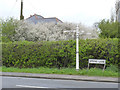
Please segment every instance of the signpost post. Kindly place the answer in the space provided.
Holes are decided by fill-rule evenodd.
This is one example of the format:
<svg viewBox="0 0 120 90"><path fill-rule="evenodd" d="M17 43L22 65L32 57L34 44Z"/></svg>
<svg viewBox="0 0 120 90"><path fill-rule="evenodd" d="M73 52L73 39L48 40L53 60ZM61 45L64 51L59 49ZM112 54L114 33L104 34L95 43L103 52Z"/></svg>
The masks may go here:
<svg viewBox="0 0 120 90"><path fill-rule="evenodd" d="M85 33L84 32L85 31L81 31L81 33L79 33L79 26L77 24L76 30L68 30L63 32L76 32L76 69L78 72L79 68L79 34ZM92 33L86 33L86 34L90 35Z"/></svg>
<svg viewBox="0 0 120 90"><path fill-rule="evenodd" d="M79 69L79 28L77 24L76 30L72 30L64 31L65 32L76 32L76 68L77 72Z"/></svg>
<svg viewBox="0 0 120 90"><path fill-rule="evenodd" d="M79 30L78 32L79 28L77 24L76 31L76 69L78 72L79 68Z"/></svg>
<svg viewBox="0 0 120 90"><path fill-rule="evenodd" d="M79 33L79 26L77 24L76 30L68 30L63 32L76 32L76 69L78 72L79 68L79 34L85 33L84 32L85 31L81 31L81 33ZM92 33L86 33L86 34L90 35Z"/></svg>

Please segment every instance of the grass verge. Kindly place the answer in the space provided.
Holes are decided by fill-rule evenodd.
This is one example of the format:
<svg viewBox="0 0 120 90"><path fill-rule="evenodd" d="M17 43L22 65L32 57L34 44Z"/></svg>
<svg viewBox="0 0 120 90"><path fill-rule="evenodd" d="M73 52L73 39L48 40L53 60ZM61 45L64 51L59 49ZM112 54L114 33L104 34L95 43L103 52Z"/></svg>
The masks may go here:
<svg viewBox="0 0 120 90"><path fill-rule="evenodd" d="M83 69L78 71L75 70L75 68L64 68L60 69L54 68L47 68L43 67L35 68L21 68L23 69L10 67L9 68L7 67L3 67L5 66L1 67L0 66L0 70L2 68L2 72L14 72L29 73L38 73L43 74L41 73L48 74L59 74L74 75L79 75L94 76L98 76L113 77L118 77L118 72L109 70L110 69L106 69L103 73L102 69L94 68L92 68L87 71L87 69Z"/></svg>

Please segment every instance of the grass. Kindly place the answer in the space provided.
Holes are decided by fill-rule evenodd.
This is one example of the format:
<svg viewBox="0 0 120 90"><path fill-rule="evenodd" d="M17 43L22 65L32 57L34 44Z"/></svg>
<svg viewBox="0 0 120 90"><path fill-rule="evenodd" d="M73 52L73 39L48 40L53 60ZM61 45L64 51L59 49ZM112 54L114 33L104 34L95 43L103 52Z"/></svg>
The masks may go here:
<svg viewBox="0 0 120 90"><path fill-rule="evenodd" d="M2 68L2 72L15 72L30 73L39 73L43 74L41 73L48 74L59 74L74 75L79 75L94 76L98 76L113 77L118 77L118 72L117 72L113 70L111 71L109 68L107 69L103 72L102 69L94 68L92 68L87 71L87 69L83 69L78 71L75 70L75 68L61 68L63 69L51 68L40 67L38 68L24 68L20 69L20 68L6 67L3 66L3 67L0 67L0 71L1 69Z"/></svg>
<svg viewBox="0 0 120 90"><path fill-rule="evenodd" d="M0 67L0 72L2 72L2 67Z"/></svg>

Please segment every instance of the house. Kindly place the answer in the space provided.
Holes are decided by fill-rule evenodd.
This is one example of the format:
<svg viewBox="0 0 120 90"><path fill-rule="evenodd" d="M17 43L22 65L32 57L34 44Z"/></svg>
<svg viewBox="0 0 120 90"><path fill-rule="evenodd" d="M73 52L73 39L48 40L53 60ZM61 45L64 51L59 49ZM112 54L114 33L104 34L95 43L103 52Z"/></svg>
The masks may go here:
<svg viewBox="0 0 120 90"><path fill-rule="evenodd" d="M33 15L29 15L31 16L26 19L28 22L33 22L31 23L37 24L38 22L41 23L53 23L58 24L56 23L61 23L63 22L59 19L55 17L45 18L44 17L40 15L35 14Z"/></svg>

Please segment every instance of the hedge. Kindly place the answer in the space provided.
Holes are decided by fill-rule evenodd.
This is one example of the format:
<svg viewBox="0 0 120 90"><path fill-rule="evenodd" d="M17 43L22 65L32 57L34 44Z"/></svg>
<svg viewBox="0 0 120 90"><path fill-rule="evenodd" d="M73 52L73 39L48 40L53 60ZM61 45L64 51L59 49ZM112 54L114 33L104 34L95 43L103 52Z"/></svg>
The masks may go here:
<svg viewBox="0 0 120 90"><path fill-rule="evenodd" d="M72 40L68 40L70 41L46 41L34 42L22 41L10 43L2 43L2 58L3 66L10 67L28 68L39 67L43 66L46 67L55 67L59 68L64 67L75 67L76 63L76 41ZM118 65L119 64L118 59L119 56L118 51L118 39L89 39L85 40L79 40L79 58L80 68L84 68L87 67L88 61L88 59L106 59L107 65L114 64L114 65Z"/></svg>

